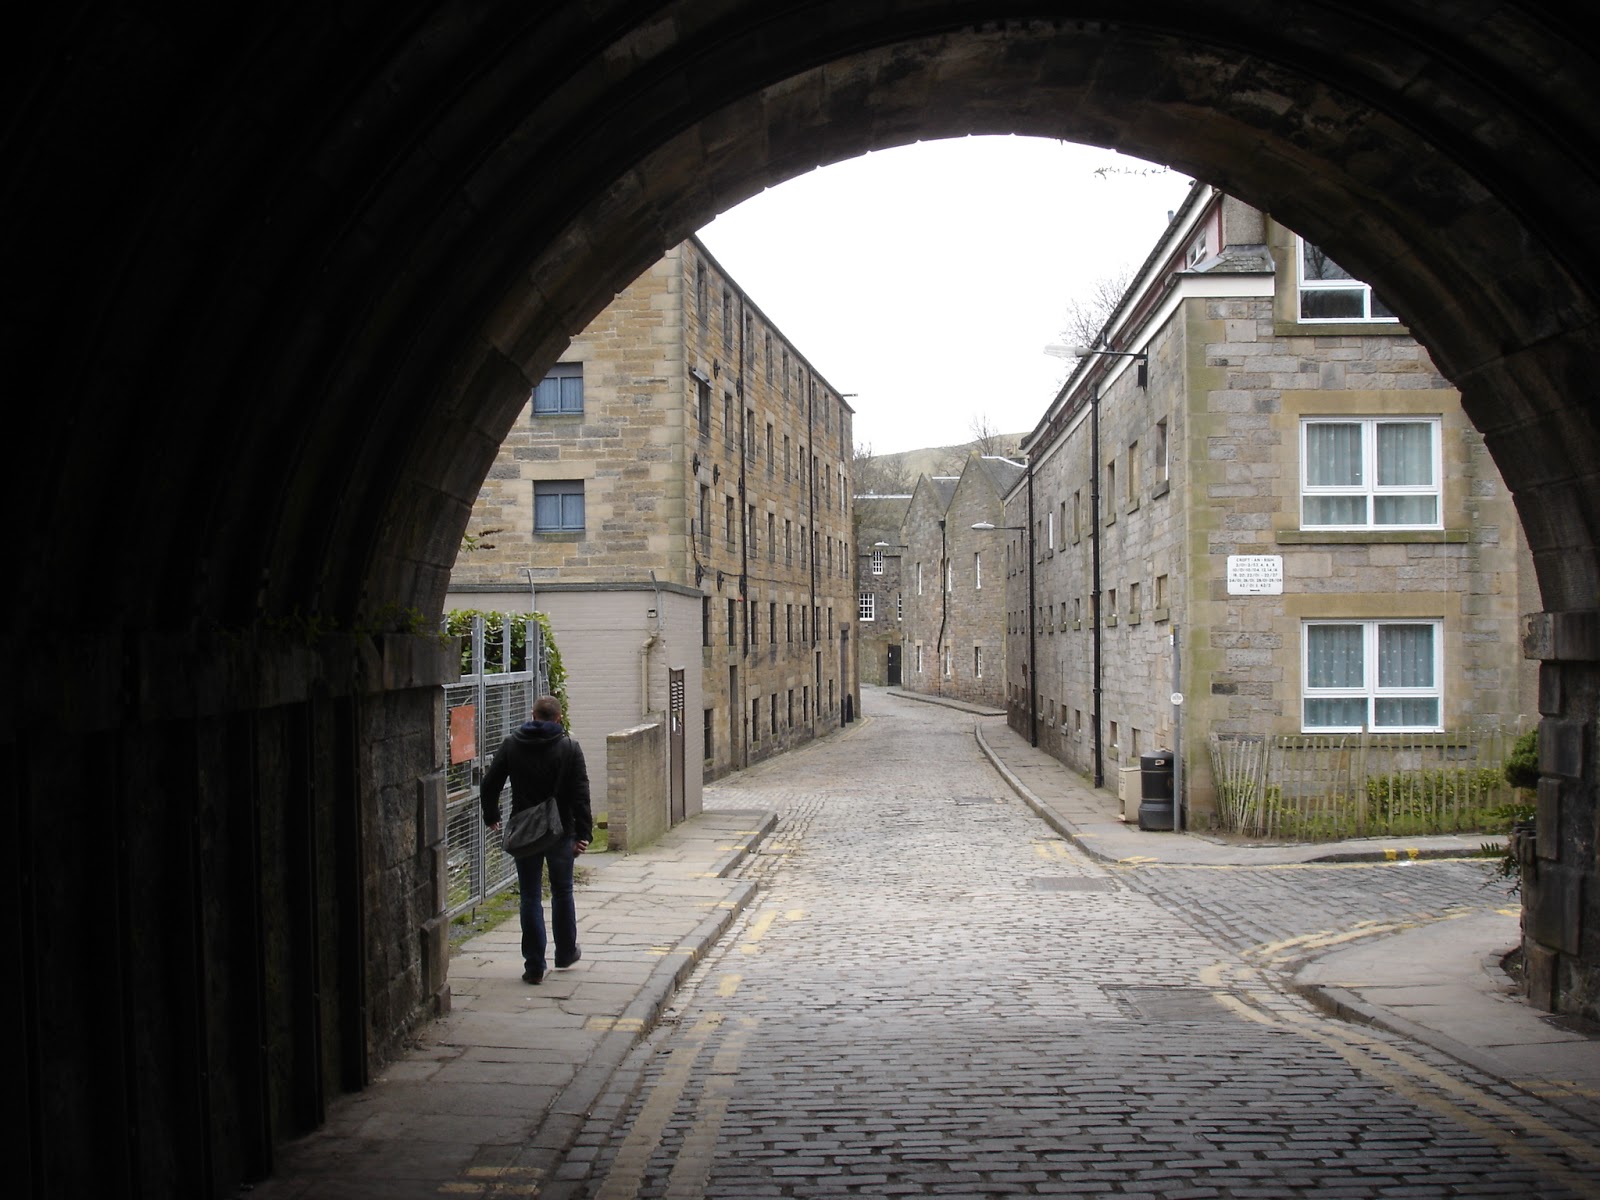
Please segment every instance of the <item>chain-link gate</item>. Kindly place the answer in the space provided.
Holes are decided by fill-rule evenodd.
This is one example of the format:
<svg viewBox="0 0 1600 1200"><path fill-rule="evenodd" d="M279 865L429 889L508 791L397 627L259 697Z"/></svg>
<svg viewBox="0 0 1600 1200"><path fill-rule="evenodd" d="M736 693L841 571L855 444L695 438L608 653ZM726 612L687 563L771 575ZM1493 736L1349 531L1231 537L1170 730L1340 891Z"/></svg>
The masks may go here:
<svg viewBox="0 0 1600 1200"><path fill-rule="evenodd" d="M480 781L491 757L505 737L529 716L534 700L548 692L548 669L542 628L532 616L507 614L499 629L488 630L483 617L474 617L465 672L459 683L445 686L449 741L447 821L448 915L453 915L488 898L516 879L514 860L504 853L497 838L483 826L480 807Z"/></svg>

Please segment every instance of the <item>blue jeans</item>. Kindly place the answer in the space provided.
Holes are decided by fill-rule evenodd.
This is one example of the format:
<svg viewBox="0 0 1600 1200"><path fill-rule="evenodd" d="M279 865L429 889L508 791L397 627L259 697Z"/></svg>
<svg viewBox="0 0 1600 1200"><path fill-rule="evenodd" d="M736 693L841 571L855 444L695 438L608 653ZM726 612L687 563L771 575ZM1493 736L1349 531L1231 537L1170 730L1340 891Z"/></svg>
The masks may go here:
<svg viewBox="0 0 1600 1200"><path fill-rule="evenodd" d="M551 914L557 962L570 962L577 949L577 927L573 889L575 841L568 836L553 850L543 855L534 855L515 859L521 898L522 953L527 971L542 975L547 968L546 955L548 940L541 896L541 882L544 865L548 863L551 892Z"/></svg>

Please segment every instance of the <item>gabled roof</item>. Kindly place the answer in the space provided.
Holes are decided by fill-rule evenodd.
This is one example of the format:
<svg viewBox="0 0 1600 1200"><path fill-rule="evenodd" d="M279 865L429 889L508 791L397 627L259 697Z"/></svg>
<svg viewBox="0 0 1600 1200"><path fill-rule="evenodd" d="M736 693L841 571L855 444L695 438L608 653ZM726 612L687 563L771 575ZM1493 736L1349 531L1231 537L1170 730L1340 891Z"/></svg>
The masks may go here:
<svg viewBox="0 0 1600 1200"><path fill-rule="evenodd" d="M979 468L990 478L997 494L1003 497L1020 481L1026 472L1026 465L1001 456L980 456L976 460Z"/></svg>

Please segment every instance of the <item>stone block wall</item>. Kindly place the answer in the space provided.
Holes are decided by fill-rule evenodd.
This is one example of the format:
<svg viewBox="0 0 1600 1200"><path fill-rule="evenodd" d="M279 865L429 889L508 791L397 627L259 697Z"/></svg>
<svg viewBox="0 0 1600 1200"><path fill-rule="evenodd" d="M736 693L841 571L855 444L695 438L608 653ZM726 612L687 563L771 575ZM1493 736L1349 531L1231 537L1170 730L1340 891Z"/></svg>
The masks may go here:
<svg viewBox="0 0 1600 1200"><path fill-rule="evenodd" d="M606 738L604 768L609 796L608 813L609 846L620 852L638 851L658 839L670 826L668 802L666 726L661 722L651 722L611 733Z"/></svg>

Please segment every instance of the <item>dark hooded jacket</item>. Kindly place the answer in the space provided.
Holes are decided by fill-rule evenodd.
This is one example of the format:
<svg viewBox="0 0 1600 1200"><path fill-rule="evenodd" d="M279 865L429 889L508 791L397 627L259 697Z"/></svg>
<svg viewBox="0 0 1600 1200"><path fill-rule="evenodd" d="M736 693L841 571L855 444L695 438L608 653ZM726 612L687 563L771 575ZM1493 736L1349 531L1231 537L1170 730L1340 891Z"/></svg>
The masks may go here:
<svg viewBox="0 0 1600 1200"><path fill-rule="evenodd" d="M554 792L566 834L586 843L592 840L592 820L589 783L584 756L577 742L569 737L560 723L531 720L518 727L497 749L483 778L480 792L484 822L492 826L500 822L500 793L508 778L512 786L511 813L542 801Z"/></svg>

